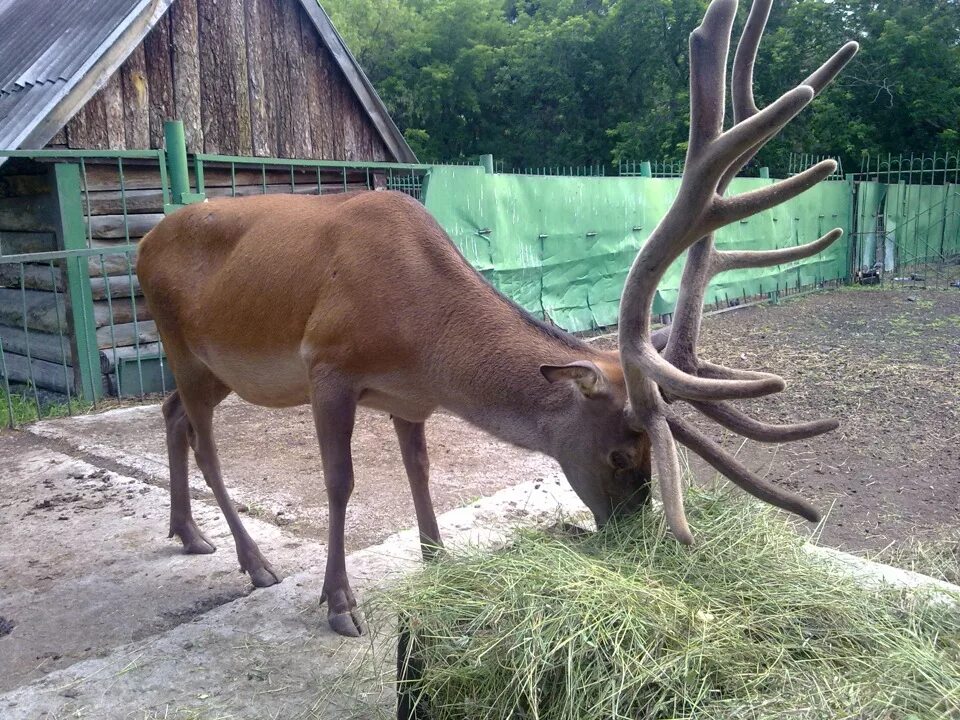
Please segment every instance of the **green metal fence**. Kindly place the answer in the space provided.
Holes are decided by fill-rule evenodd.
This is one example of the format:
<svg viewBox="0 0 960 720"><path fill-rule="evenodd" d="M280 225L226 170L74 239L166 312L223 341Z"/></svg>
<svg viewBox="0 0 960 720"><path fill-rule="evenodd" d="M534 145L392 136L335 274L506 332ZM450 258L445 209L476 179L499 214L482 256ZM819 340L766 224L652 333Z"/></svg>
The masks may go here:
<svg viewBox="0 0 960 720"><path fill-rule="evenodd" d="M853 176L856 182L856 226L853 238L856 271L864 281L894 288L960 289L960 151L926 155L865 155L860 172Z"/></svg>

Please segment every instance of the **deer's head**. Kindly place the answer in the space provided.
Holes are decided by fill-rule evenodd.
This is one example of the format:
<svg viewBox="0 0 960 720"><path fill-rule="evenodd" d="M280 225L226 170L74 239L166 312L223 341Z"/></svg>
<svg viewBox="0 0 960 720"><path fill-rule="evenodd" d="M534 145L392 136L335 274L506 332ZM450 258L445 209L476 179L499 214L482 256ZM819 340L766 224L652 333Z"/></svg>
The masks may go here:
<svg viewBox="0 0 960 720"><path fill-rule="evenodd" d="M617 515L631 514L646 505L650 497L651 466L650 445L645 433L635 428L628 412L628 396L619 357L614 351L590 360L583 360L564 365L544 365L539 370L550 383L566 383L572 385L575 411L565 413L563 420L568 426L560 435L564 440L555 455L571 485L593 514L599 526Z"/></svg>
<svg viewBox="0 0 960 720"><path fill-rule="evenodd" d="M669 527L680 542L693 542L683 510L676 442L680 442L742 488L765 501L814 521L820 517L816 509L803 499L760 478L676 412L671 405L682 400L709 419L745 437L763 442L782 442L815 436L838 427L834 420L772 426L747 416L728 401L765 396L785 389L779 376L724 367L699 359L696 349L706 288L712 276L725 270L774 265L815 255L840 237L842 230L834 230L813 243L781 250L753 252L720 252L714 248L713 231L797 196L834 172L836 165L831 159L769 187L731 197L723 196L736 173L831 81L858 51L857 43L848 43L799 85L760 111L753 102L753 68L761 35L769 15L771 0L754 0L738 47L732 71L733 126L724 131L726 68L737 0L713 0L702 22L690 37L690 132L684 172L676 200L645 243L628 275L621 303L619 321L620 367L613 369L588 361L541 370L550 381L573 381L584 395L578 415L594 435L559 453L560 463L575 489L601 524L618 511L631 512L646 500L653 462ZM670 264L689 249L672 326L652 334L650 316L657 286Z"/></svg>

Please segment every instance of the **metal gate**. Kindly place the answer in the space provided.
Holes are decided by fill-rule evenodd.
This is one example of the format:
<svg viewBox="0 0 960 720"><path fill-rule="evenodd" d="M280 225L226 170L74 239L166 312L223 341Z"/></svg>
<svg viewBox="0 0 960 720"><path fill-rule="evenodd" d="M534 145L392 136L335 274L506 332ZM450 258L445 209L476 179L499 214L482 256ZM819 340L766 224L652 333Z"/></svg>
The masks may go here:
<svg viewBox="0 0 960 720"><path fill-rule="evenodd" d="M860 173L854 175L856 191L856 209L853 236L853 266L857 277L864 285L877 284L889 288L960 289L960 153L953 152L940 155L866 157Z"/></svg>

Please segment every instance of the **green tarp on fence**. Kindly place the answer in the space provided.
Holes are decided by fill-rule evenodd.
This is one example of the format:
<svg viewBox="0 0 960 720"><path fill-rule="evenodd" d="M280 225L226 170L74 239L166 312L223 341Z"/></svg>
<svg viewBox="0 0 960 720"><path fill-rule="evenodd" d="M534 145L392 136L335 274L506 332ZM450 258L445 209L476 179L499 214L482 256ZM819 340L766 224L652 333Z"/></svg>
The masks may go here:
<svg viewBox="0 0 960 720"><path fill-rule="evenodd" d="M633 259L674 198L679 186L679 179L548 177L485 173L482 168L440 167L431 169L423 201L471 263L499 289L538 316L546 317L567 330L578 331L615 324L622 287ZM783 205L721 230L716 238L720 248L752 250L785 247L812 241L836 226L849 231L852 216L850 184L844 182L825 182ZM782 288L811 285L819 281L847 277L848 244L846 236L816 258L769 268L724 273L716 278L707 295L707 302L771 292ZM654 307L656 315L671 312L676 300L683 258L672 266L661 283ZM763 187L774 181L762 179L739 179L734 182L730 194Z"/></svg>
<svg viewBox="0 0 960 720"><path fill-rule="evenodd" d="M860 237L858 264L862 267L871 267L880 260L887 272L922 264L935 264L948 262L960 255L960 184L930 185L884 184L876 182L858 182L857 187L857 226Z"/></svg>

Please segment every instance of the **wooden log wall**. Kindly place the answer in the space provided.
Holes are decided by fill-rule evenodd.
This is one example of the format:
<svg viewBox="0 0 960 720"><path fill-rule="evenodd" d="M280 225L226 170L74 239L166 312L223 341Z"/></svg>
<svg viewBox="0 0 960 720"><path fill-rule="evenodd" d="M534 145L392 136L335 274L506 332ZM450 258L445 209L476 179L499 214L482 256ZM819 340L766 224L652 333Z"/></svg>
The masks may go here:
<svg viewBox="0 0 960 720"><path fill-rule="evenodd" d="M184 120L188 151L247 156L345 160L394 160L298 0L178 0L110 80L77 114L50 144L81 149L139 149L163 147L163 120L175 118Z"/></svg>
<svg viewBox="0 0 960 720"><path fill-rule="evenodd" d="M23 386L32 379L40 388L63 392L73 388L73 357L67 320L63 268L55 263L4 263L1 256L57 250L58 244L59 220L52 180L47 168L36 164L11 161L0 176L0 339L3 345L3 359L9 383Z"/></svg>

